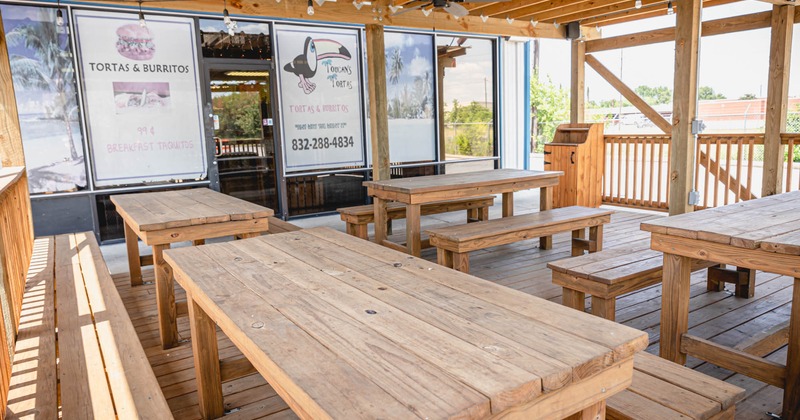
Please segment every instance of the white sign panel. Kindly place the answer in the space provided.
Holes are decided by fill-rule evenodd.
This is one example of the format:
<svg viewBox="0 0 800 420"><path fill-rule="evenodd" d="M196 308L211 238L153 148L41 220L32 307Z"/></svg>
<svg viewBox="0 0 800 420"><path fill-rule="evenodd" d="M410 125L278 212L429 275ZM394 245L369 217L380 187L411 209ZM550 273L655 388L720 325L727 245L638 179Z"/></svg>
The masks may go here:
<svg viewBox="0 0 800 420"><path fill-rule="evenodd" d="M101 186L202 178L206 175L206 155L203 145L204 132L197 61L194 23L193 19L147 15L146 26L140 26L137 15L76 10L74 14L86 94L85 96L91 139L96 185Z"/></svg>
<svg viewBox="0 0 800 420"><path fill-rule="evenodd" d="M284 163L287 172L364 165L363 134L361 120L361 109L358 31L354 30L276 25L278 67L283 128Z"/></svg>

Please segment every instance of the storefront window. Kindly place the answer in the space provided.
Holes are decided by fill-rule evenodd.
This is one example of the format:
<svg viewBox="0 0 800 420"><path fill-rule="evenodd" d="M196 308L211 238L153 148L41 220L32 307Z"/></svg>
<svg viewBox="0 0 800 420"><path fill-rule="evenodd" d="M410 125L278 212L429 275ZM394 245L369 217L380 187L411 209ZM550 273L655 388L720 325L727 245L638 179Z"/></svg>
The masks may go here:
<svg viewBox="0 0 800 420"><path fill-rule="evenodd" d="M440 117L444 123L440 126L446 161L496 156L496 145L494 127L494 102L495 96L494 61L494 41L486 39L461 37L437 36L438 73L441 86L440 105Z"/></svg>
<svg viewBox="0 0 800 420"><path fill-rule="evenodd" d="M200 19L201 40L203 56L210 58L271 59L271 50L269 24L253 22L236 22L234 29L229 29L222 20Z"/></svg>
<svg viewBox="0 0 800 420"><path fill-rule="evenodd" d="M390 157L392 163L410 163L436 161L436 128L434 96L434 79L436 74L433 67L433 39L432 35L386 32L385 37L386 71L388 108Z"/></svg>
<svg viewBox="0 0 800 420"><path fill-rule="evenodd" d="M68 29L68 14L64 9L63 16L65 21L63 26L56 25L56 9L24 6L0 5L9 55L30 188L31 193L49 193L81 190L87 188L87 181L75 73Z"/></svg>

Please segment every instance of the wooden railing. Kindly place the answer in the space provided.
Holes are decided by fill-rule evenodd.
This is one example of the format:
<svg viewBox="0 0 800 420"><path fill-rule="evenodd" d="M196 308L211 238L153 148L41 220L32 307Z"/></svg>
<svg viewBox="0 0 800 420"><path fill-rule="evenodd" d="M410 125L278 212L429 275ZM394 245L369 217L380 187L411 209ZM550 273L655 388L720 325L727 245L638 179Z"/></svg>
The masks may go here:
<svg viewBox="0 0 800 420"><path fill-rule="evenodd" d="M603 188L603 203L657 210L667 210L669 193L669 157L670 137L666 135L606 135L605 140L606 146L606 161ZM695 188L700 194L699 208L720 206L759 197L762 183L764 134L711 134L698 136L695 153ZM784 170L784 191L800 190L800 163L794 162L793 156L800 153L800 134L784 133L782 137L784 152L787 157Z"/></svg>
<svg viewBox="0 0 800 420"><path fill-rule="evenodd" d="M0 291L0 300L2 304L3 320L0 324L0 392L0 407L6 407L11 371L12 356L19 324L22 298L28 269L33 251L33 235L27 177L24 168L18 167L0 168L0 276L2 287Z"/></svg>

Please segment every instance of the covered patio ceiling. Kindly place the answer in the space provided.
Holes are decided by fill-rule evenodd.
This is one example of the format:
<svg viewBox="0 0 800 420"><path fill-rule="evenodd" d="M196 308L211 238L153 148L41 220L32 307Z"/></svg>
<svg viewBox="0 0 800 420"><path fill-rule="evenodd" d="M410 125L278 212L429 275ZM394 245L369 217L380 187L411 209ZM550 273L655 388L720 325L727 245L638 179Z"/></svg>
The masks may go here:
<svg viewBox="0 0 800 420"><path fill-rule="evenodd" d="M635 0L515 0L497 1L475 0L435 0L437 8L431 0L313 0L314 14L308 15L309 0L229 0L226 5L232 15L269 17L360 24L374 24L419 29L465 32L490 35L553 38L566 38L566 23L579 22L582 27L581 39L593 39L601 37L599 28L603 26L665 15L671 2L676 12L679 2L666 0L641 0L641 7L637 9ZM144 0L144 8L193 11L222 14L224 0ZM468 15L458 19L441 5L451 3L457 3L467 9ZM732 3L741 0L705 0L702 7L711 7ZM137 0L87 0L88 3L118 4L122 3L135 4ZM763 0L768 3L794 5L796 0Z"/></svg>

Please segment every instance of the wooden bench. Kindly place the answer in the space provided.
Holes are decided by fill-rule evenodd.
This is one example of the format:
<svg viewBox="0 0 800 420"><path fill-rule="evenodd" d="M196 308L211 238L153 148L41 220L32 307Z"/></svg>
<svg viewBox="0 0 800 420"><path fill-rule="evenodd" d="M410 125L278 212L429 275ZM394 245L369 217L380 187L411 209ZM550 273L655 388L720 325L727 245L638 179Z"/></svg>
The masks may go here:
<svg viewBox="0 0 800 420"><path fill-rule="evenodd" d="M627 247L604 250L593 254L574 257L548 263L548 267L552 270L552 282L562 287L563 292L562 301L564 305L585 312L585 296L591 294L593 314L610 320L615 320L616 298L621 295L662 282L663 253L649 249L649 240L639 242ZM695 261L691 271L695 271L717 265L706 261Z"/></svg>
<svg viewBox="0 0 800 420"><path fill-rule="evenodd" d="M702 420L711 419L734 419L735 405L745 397L745 390L727 383L671 362L651 354L643 352L635 355L633 381L629 388L607 399L607 418L614 420L639 419L643 420L692 419Z"/></svg>
<svg viewBox="0 0 800 420"><path fill-rule="evenodd" d="M494 196L478 197L441 201L421 205L421 215L430 215L463 210L467 210L467 222L488 220L488 210L494 203ZM374 222L374 208L371 204L337 209L342 221L346 222L346 233L368 240L368 225ZM404 219L406 215L406 205L398 202L392 202L387 205L387 217L388 223L395 219Z"/></svg>
<svg viewBox="0 0 800 420"><path fill-rule="evenodd" d="M7 411L8 417L59 418L80 419L86 418L119 419L141 418L156 419L172 418L170 410L92 233L87 232L36 239L22 306L22 317L15 351Z"/></svg>
<svg viewBox="0 0 800 420"><path fill-rule="evenodd" d="M303 229L302 228L289 222L287 222L273 216L268 217L269 228L268 233L273 234L295 231Z"/></svg>
<svg viewBox="0 0 800 420"><path fill-rule="evenodd" d="M464 272L469 272L469 252L509 243L571 231L573 236L572 247L572 255L581 255L584 251L595 252L602 249L602 232L603 224L610 222L610 216L614 211L576 206L561 208L462 225L431 229L427 230L431 245L437 247L437 259L439 264ZM585 239L585 228L589 228L589 240Z"/></svg>

